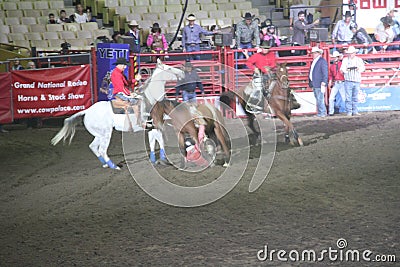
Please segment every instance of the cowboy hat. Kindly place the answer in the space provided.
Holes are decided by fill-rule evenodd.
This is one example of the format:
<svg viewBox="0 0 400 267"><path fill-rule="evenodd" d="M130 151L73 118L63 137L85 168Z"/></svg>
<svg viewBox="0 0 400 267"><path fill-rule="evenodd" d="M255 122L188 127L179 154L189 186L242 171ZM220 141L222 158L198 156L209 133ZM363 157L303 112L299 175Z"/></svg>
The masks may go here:
<svg viewBox="0 0 400 267"><path fill-rule="evenodd" d="M342 54L337 51L334 51L332 55L329 56L332 57L338 57L342 55Z"/></svg>
<svg viewBox="0 0 400 267"><path fill-rule="evenodd" d="M321 54L323 53L323 50L321 48L317 47L312 47L311 53L316 53L317 52Z"/></svg>
<svg viewBox="0 0 400 267"><path fill-rule="evenodd" d="M352 17L352 16L350 11L346 11L345 14L345 18L348 17Z"/></svg>
<svg viewBox="0 0 400 267"><path fill-rule="evenodd" d="M139 25L136 20L131 20L129 24L129 26L139 26Z"/></svg>
<svg viewBox="0 0 400 267"><path fill-rule="evenodd" d="M268 49L272 47L268 45L263 43L263 45L262 43L259 47L264 49Z"/></svg>
<svg viewBox="0 0 400 267"><path fill-rule="evenodd" d="M346 54L350 54L355 53L359 50L357 49L353 46L349 46L345 52Z"/></svg>
<svg viewBox="0 0 400 267"><path fill-rule="evenodd" d="M246 12L244 17L243 18L247 20L249 19L253 19L255 16L256 15L251 15L251 13L250 12Z"/></svg>
<svg viewBox="0 0 400 267"><path fill-rule="evenodd" d="M264 22L262 22L260 26L260 29L266 28L269 26Z"/></svg>
<svg viewBox="0 0 400 267"><path fill-rule="evenodd" d="M156 29L160 29L160 27L158 23L153 23L153 26L150 28Z"/></svg>
<svg viewBox="0 0 400 267"><path fill-rule="evenodd" d="M187 18L187 20L192 21L196 20L196 18L194 14L189 14Z"/></svg>
<svg viewBox="0 0 400 267"><path fill-rule="evenodd" d="M121 57L117 58L117 59L115 63L112 64L115 65L124 65L131 66L131 65L124 57Z"/></svg>
<svg viewBox="0 0 400 267"><path fill-rule="evenodd" d="M386 24L392 26L394 25L394 23L393 19L389 16L384 16L386 17L383 17L379 20L384 24Z"/></svg>

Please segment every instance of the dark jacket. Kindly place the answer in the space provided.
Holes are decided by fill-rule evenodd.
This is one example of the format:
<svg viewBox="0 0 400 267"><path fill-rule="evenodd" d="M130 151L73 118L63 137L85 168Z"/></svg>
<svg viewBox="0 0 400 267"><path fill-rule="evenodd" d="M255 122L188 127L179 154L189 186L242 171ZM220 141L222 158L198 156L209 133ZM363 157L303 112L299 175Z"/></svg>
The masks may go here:
<svg viewBox="0 0 400 267"><path fill-rule="evenodd" d="M200 92L204 93L204 89L201 81L196 70L195 71L194 69L190 72L185 71L185 76L183 79L179 80L178 81L176 88L176 96L179 96L181 90L191 93L195 92L195 91L197 87L202 91Z"/></svg>
<svg viewBox="0 0 400 267"><path fill-rule="evenodd" d="M321 83L324 82L327 86L328 84L328 64L326 60L324 58L320 57L316 63L313 69L313 71L311 75L312 77L312 81L309 81L309 83L310 87L315 88L321 88Z"/></svg>
<svg viewBox="0 0 400 267"><path fill-rule="evenodd" d="M140 53L141 49L140 42L140 33L138 33L138 36L136 36L129 31L124 35L133 37L133 44L131 48L130 46L130 50L134 53Z"/></svg>

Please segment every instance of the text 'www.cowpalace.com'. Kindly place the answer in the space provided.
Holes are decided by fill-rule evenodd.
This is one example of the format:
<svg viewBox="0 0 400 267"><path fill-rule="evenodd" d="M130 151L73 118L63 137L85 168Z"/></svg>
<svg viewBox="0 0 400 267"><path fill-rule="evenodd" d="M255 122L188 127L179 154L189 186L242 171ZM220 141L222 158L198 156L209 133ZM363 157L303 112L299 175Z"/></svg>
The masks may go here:
<svg viewBox="0 0 400 267"><path fill-rule="evenodd" d="M396 263L396 254L377 254L368 249L351 249L347 248L348 245L346 239L339 238L336 243L336 247L330 247L319 250L312 249L296 250L272 249L265 245L263 249L257 251L257 258L259 261L292 262L321 262L325 261L338 262L372 262L381 263L385 262Z"/></svg>

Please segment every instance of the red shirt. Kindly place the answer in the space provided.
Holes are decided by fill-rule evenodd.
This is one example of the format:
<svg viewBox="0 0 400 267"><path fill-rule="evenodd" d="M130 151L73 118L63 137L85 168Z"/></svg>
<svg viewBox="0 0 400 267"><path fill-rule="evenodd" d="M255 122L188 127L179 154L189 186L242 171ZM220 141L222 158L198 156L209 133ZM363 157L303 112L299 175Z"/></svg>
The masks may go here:
<svg viewBox="0 0 400 267"><path fill-rule="evenodd" d="M110 79L113 85L113 95L117 95L116 94L121 92L128 96L130 95L130 92L128 88L128 82L120 69L116 68L112 71Z"/></svg>
<svg viewBox="0 0 400 267"><path fill-rule="evenodd" d="M263 73L267 73L267 70L264 68L267 66L274 68L276 67L275 54L274 52L270 52L266 54L258 53L253 54L247 61L246 64L250 69L254 71L256 67L262 71Z"/></svg>
<svg viewBox="0 0 400 267"><path fill-rule="evenodd" d="M339 62L335 62L330 65L329 74L329 81L335 82L336 81L344 81L344 76L340 71L340 70L342 63L341 61L337 61Z"/></svg>

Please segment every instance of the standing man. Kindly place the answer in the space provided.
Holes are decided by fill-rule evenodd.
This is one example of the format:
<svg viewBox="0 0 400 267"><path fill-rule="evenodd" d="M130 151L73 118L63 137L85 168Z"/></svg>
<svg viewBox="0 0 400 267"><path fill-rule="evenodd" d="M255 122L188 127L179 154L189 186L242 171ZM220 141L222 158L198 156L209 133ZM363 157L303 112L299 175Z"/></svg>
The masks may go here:
<svg viewBox="0 0 400 267"><path fill-rule="evenodd" d="M344 56L337 51L334 51L332 56L331 54L331 58L332 57L334 61L333 62L330 66L329 73L329 87L332 88L330 92L329 101L329 116L334 116L334 113L335 99L338 93L340 94L342 101L345 101L344 78L343 74L340 70L342 63L342 57Z"/></svg>
<svg viewBox="0 0 400 267"><path fill-rule="evenodd" d="M300 45L304 45L306 43L305 39L306 35L306 31L311 28L312 28L319 23L318 19L311 24L306 24L305 17L306 15L304 11L300 11L298 14L298 19L294 24L294 30L292 40L293 43L296 43Z"/></svg>
<svg viewBox="0 0 400 267"><path fill-rule="evenodd" d="M311 65L309 76L309 84L313 89L314 95L316 99L317 109L317 117L326 117L326 109L324 99L324 94L326 90L328 82L328 64L326 60L322 56L323 50L318 47L313 47L311 51L312 57L313 57L313 61Z"/></svg>
<svg viewBox="0 0 400 267"><path fill-rule="evenodd" d="M181 90L182 92L182 97L184 102L195 103L197 102L196 97L196 92L195 92L197 87L200 89L202 94L204 94L204 89L201 81L196 70L192 66L191 62L186 62L184 68L184 78L178 81L176 88L176 98L178 98Z"/></svg>
<svg viewBox="0 0 400 267"><path fill-rule="evenodd" d="M131 65L125 58L121 57L116 60L117 61L113 64L117 66L115 68L112 72L110 78L113 85L113 96L129 103L134 111L136 118L136 125L133 125L133 131L139 131L144 129L138 125L140 121L139 110L140 100L136 94L130 92L129 87L129 83L124 73L126 67Z"/></svg>
<svg viewBox="0 0 400 267"><path fill-rule="evenodd" d="M182 31L182 42L183 52L196 52L200 51L200 45L202 41L201 42L200 36L201 34L206 35L212 35L216 32L212 32L204 30L200 25L196 24L195 23L196 18L194 14L189 14L187 18L189 24L184 27ZM200 60L200 55L194 55L189 58L196 60Z"/></svg>
<svg viewBox="0 0 400 267"><path fill-rule="evenodd" d="M352 16L350 12L351 11L346 11L345 15L345 19L343 20L338 21L333 30L331 35L333 44L351 44L352 39L353 37L353 33L350 27L354 22L352 22Z"/></svg>
<svg viewBox="0 0 400 267"><path fill-rule="evenodd" d="M341 70L344 75L345 80L344 85L346 97L346 110L347 116L355 116L360 115L358 112L358 106L357 108L359 89L360 91L361 74L365 69L365 65L362 59L356 56L357 48L356 50L354 46L350 46L346 51L347 57L344 58L342 63Z"/></svg>
<svg viewBox="0 0 400 267"><path fill-rule="evenodd" d="M260 33L257 21L254 20L254 15L250 15L252 14L248 12L246 12L244 18L241 22L237 23L236 34L236 43L237 47L239 50L244 49L248 49L253 48L253 40L256 48L258 48L260 44ZM244 58L244 55L240 52L238 58L240 59Z"/></svg>
<svg viewBox="0 0 400 267"><path fill-rule="evenodd" d="M126 33L126 36L130 36L133 37L133 46L129 49L134 53L135 53L139 54L141 50L140 42L141 42L140 38L140 34L139 25L136 20L131 20L128 26L129 26L130 30ZM138 62L140 62L140 58L138 56Z"/></svg>

